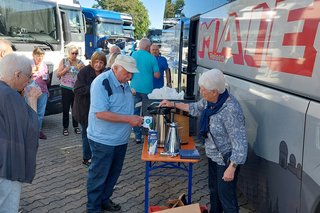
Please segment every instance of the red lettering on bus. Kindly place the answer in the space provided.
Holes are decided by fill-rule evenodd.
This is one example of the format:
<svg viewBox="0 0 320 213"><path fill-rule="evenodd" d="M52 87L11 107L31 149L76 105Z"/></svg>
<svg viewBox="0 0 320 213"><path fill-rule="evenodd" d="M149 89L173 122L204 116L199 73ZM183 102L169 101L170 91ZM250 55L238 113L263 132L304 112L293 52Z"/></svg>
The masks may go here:
<svg viewBox="0 0 320 213"><path fill-rule="evenodd" d="M266 39L268 24L267 19L268 19L272 18L270 16L272 13L269 6L265 3L258 5L252 9L251 13L251 17L249 23L249 25L247 34L246 45L244 53L244 58L248 66L259 68L261 67L262 57L266 50L264 50L265 43ZM257 10L261 10L262 8L261 14L261 18L258 20L260 21L257 38L256 39L256 45L254 51L253 49L253 54L249 54L248 50L247 46L248 47L250 31L254 31L255 30L251 30L252 16L255 12Z"/></svg>
<svg viewBox="0 0 320 213"><path fill-rule="evenodd" d="M275 0L275 8L272 8L265 2L254 7L250 11L251 17L247 19L239 19L236 12L230 13L226 20L218 19L208 19L208 21L201 24L198 45L198 56L202 59L206 58L211 61L224 62L232 57L234 64L243 65L245 61L246 66L260 68L265 57L265 61L270 70L305 76L312 76L313 71L317 54L317 50L313 47L320 20L319 16L320 12L320 0L316 0L311 4L302 8L293 9L288 12L287 23L299 21L302 25L300 32L298 28L288 28L291 32L279 30L275 27L276 16L283 15L285 11L277 11L279 3L285 0ZM289 52L294 47L303 48L303 51L294 53L302 55L300 57L292 56L278 56L275 54L285 54L287 48ZM241 37L240 31L245 32L240 27L241 22L246 23L244 22L249 21L247 31L247 35L242 35L243 39ZM277 43L282 44L272 47L270 42L275 39L279 39ZM257 33L256 38L252 39L252 34L250 38L250 33ZM259 15L260 11L262 15L258 18L252 14L256 13ZM257 20L259 21L259 25L251 24ZM252 44L254 41L253 48L249 49L249 44ZM257 29L253 29L253 26L257 26ZM234 47L238 47L238 51Z"/></svg>
<svg viewBox="0 0 320 213"><path fill-rule="evenodd" d="M212 19L208 25L207 22L202 23L200 27L200 31L202 31L202 38L199 37L198 40L199 43L198 46L199 47L198 54L200 58L204 58L205 50L207 49L209 53L209 49L210 41L214 39L216 40L218 36L217 35L219 31L219 29L220 21L217 19ZM211 32L213 31L213 26L214 22L216 25L216 31L215 29L216 35L214 36L210 33L208 34L210 35L205 35L204 31L205 32ZM211 28L212 30L210 30ZM216 43L215 41L214 43Z"/></svg>
<svg viewBox="0 0 320 213"><path fill-rule="evenodd" d="M284 34L282 45L287 46L300 46L304 47L303 57L299 58L275 57L267 55L266 59L269 66L271 70L276 71L284 72L298 75L307 76L312 76L314 66L317 52L313 45L314 45L317 30L318 30L320 7L320 1L316 0L313 4L303 8L295 9L289 11L288 22L301 20L305 20L304 21L303 27L301 32L293 33L288 33Z"/></svg>
<svg viewBox="0 0 320 213"><path fill-rule="evenodd" d="M219 57L224 59L223 61L227 60L232 57L235 64L239 64L242 65L244 64L243 55L242 41L240 31L240 24L239 22L237 13L230 13L228 18L224 26L223 31L219 39L218 44L214 44L214 48L213 48L211 53L210 54L214 55L219 56ZM235 27L236 35L235 41L231 41L230 30L231 25ZM238 53L231 52L233 51L232 46L234 43L237 47L238 51ZM230 24L231 20L235 22L234 25ZM221 52L217 52L221 47L222 46ZM235 17L233 18L230 17Z"/></svg>

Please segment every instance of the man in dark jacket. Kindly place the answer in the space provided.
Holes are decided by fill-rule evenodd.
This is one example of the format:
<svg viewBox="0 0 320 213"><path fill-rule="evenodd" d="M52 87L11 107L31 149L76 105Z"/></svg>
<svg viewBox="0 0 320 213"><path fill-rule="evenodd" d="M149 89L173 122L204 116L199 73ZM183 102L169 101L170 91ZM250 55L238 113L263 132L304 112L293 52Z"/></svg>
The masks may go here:
<svg viewBox="0 0 320 213"><path fill-rule="evenodd" d="M8 54L0 62L0 101L0 134L0 212L18 212L21 189L21 183L31 183L35 175L36 161L36 155L38 144L38 138L39 132L37 116L36 112L37 108L37 98L41 95L41 91L37 88L32 88L28 93L27 101L24 100L19 93L26 87L32 75L31 60L24 56L20 56L13 54Z"/></svg>

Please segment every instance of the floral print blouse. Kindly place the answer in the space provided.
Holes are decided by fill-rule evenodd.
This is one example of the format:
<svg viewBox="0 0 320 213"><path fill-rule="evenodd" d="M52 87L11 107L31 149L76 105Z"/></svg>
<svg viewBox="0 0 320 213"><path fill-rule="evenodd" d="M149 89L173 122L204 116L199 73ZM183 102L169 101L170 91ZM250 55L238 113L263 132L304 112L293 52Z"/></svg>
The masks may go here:
<svg viewBox="0 0 320 213"><path fill-rule="evenodd" d="M210 117L209 125L210 131L208 134L208 138L205 139L205 149L207 157L219 165L226 165L222 157L226 155L231 152L230 160L237 164L244 164L246 160L248 147L245 126L245 119L240 105L236 99L231 95L229 97L218 112ZM199 116L204 109L207 107L207 102L204 98L199 101L194 103L189 104L189 111L190 115L195 116Z"/></svg>

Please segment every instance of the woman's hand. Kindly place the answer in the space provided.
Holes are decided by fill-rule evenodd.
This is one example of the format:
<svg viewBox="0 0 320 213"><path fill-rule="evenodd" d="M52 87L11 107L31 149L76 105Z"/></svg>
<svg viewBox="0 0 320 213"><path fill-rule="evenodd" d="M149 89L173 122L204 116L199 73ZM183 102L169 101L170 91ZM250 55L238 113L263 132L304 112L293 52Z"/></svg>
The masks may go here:
<svg viewBox="0 0 320 213"><path fill-rule="evenodd" d="M232 181L233 181L234 177L234 175L236 168L234 168L230 163L227 169L226 169L222 178L223 180L227 182Z"/></svg>
<svg viewBox="0 0 320 213"><path fill-rule="evenodd" d="M70 71L71 67L72 66L67 66L69 65L65 66L64 70L65 72L63 73L66 73Z"/></svg>
<svg viewBox="0 0 320 213"><path fill-rule="evenodd" d="M82 63L77 64L76 66L78 70L82 69L85 65Z"/></svg>
<svg viewBox="0 0 320 213"><path fill-rule="evenodd" d="M32 86L34 87L31 87L29 92L28 93L28 98L32 100L37 100L38 98L42 93L40 88L38 87Z"/></svg>
<svg viewBox="0 0 320 213"><path fill-rule="evenodd" d="M160 102L159 106L162 107L160 106L167 107L174 107L174 102L171 102L167 100L164 100Z"/></svg>
<svg viewBox="0 0 320 213"><path fill-rule="evenodd" d="M38 87L31 87L30 90L27 95L28 102L27 102L32 109L36 112L37 112L37 101L38 97L42 94L41 89Z"/></svg>

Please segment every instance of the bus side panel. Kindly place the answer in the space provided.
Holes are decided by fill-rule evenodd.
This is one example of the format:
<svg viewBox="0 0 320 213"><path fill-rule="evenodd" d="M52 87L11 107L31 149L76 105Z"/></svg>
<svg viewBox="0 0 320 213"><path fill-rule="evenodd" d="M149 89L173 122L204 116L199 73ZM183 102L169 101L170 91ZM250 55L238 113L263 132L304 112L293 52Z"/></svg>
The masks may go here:
<svg viewBox="0 0 320 213"><path fill-rule="evenodd" d="M95 26L94 25L94 18L92 13L84 11L85 9L86 8L82 8L84 17L85 15L85 21L87 30L85 36L85 55L86 59L90 59L96 47L96 44L94 30Z"/></svg>
<svg viewBox="0 0 320 213"><path fill-rule="evenodd" d="M86 45L85 49L85 53L86 59L90 59L92 55L93 54L96 47L95 35L92 33L93 34L89 34L88 31L85 35L85 45Z"/></svg>
<svg viewBox="0 0 320 213"><path fill-rule="evenodd" d="M301 212L313 212L315 213L320 211L320 174L320 113L320 103L316 102L311 102L307 115L306 120L306 129L305 144L303 162L303 170L304 170L302 178L302 189L301 204L302 202Z"/></svg>
<svg viewBox="0 0 320 213"><path fill-rule="evenodd" d="M308 100L253 83L233 77L225 76L231 93L239 100L245 115L249 143L248 158L246 164L242 166L239 178L239 185L241 190L251 202L250 203L260 212L300 212L300 198L302 167L302 157L305 121L305 115L309 102Z"/></svg>
<svg viewBox="0 0 320 213"><path fill-rule="evenodd" d="M200 16L197 51L198 55L197 60L198 65L209 68L218 68L231 75L236 76L306 97L315 100L320 100L320 79L319 40L320 32L319 28L320 12L320 2L316 0L310 0L300 1L296 0L284 1L244 0L238 0L208 12Z"/></svg>

